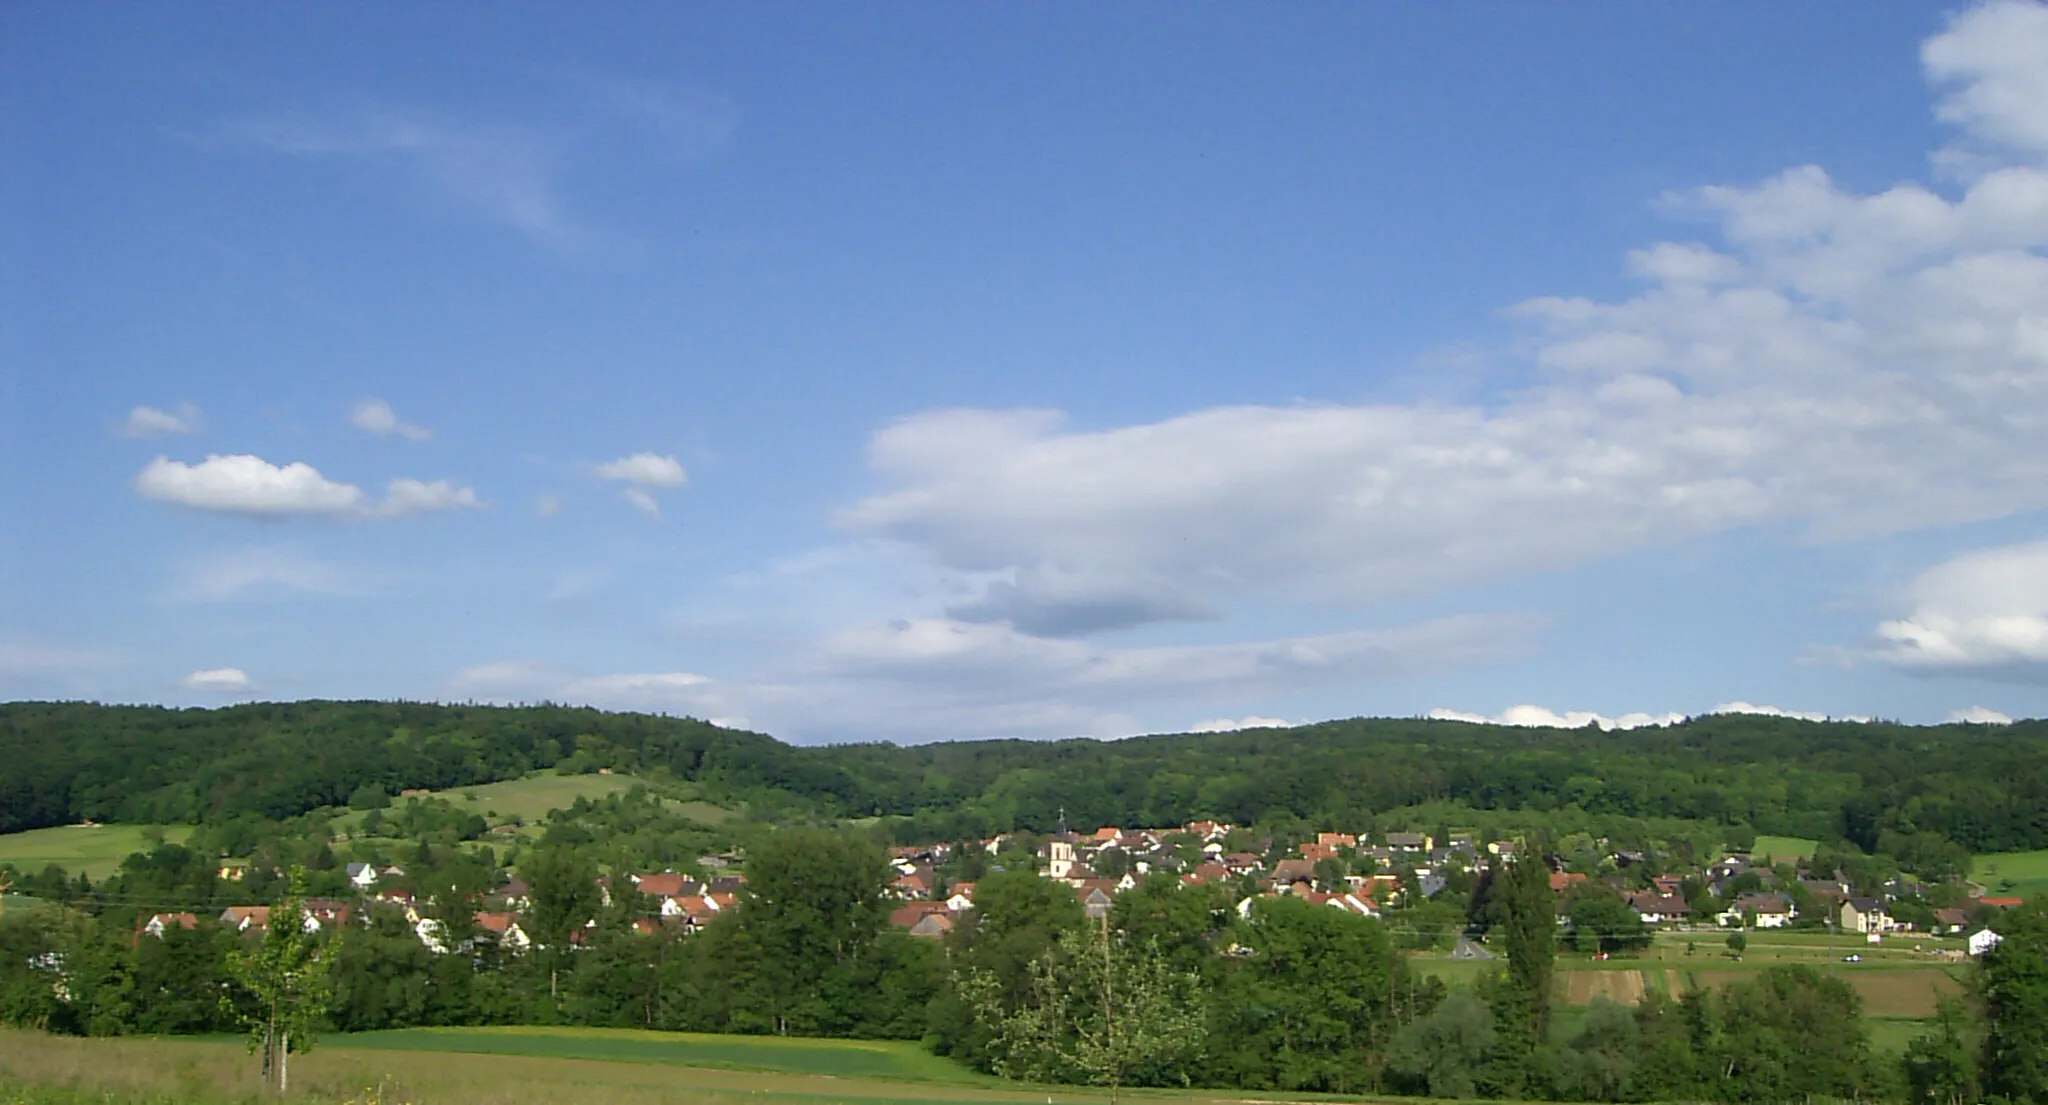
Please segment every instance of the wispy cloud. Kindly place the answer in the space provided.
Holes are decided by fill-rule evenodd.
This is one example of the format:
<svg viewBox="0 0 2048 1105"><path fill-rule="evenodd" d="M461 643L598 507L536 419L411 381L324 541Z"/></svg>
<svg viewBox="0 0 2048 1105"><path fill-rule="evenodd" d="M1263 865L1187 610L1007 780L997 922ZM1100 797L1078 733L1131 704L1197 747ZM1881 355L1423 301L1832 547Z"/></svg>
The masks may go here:
<svg viewBox="0 0 2048 1105"><path fill-rule="evenodd" d="M192 603L229 602L297 594L333 596L360 593L365 587L357 574L341 566L289 547L259 545L216 553L189 564L167 597L172 601Z"/></svg>
<svg viewBox="0 0 2048 1105"><path fill-rule="evenodd" d="M364 106L344 111L320 113L279 113L227 122L219 129L226 138L302 159L380 163L401 170L457 206L554 246L576 249L592 243L593 231L569 214L559 190L557 174L564 144L561 139L536 128L467 121L415 109Z"/></svg>
<svg viewBox="0 0 2048 1105"><path fill-rule="evenodd" d="M356 428L376 436L400 436L412 441L426 441L432 437L432 431L423 426L400 420L389 403L381 399L368 398L361 401L352 411L349 417L350 424Z"/></svg>
<svg viewBox="0 0 2048 1105"><path fill-rule="evenodd" d="M200 409L191 403L180 403L169 411L141 404L131 409L118 430L122 436L132 438L149 438L197 433L201 429L202 418Z"/></svg>
<svg viewBox="0 0 2048 1105"><path fill-rule="evenodd" d="M564 77L554 113L547 121L501 121L466 113L376 102L357 102L336 108L269 112L228 120L214 127L203 140L251 146L310 161L350 162L383 167L408 177L452 205L556 248L579 253L615 241L619 235L576 214L564 191L565 167L583 158L604 156L603 139L624 140L639 155L662 152L691 159L725 143L737 125L739 113L729 98L679 82L610 75Z"/></svg>

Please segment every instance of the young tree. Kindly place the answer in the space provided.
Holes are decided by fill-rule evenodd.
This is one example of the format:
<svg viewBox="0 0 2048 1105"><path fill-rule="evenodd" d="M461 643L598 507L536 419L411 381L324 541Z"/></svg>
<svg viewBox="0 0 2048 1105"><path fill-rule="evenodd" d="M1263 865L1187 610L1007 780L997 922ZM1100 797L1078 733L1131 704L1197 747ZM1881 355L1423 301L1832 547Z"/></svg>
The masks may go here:
<svg viewBox="0 0 2048 1105"><path fill-rule="evenodd" d="M231 975L253 998L253 1011L243 1014L251 1052L261 1051L263 1076L281 1096L288 1091L288 1055L293 1051L309 1051L314 1043L314 1032L331 994L330 974L334 945L323 946L304 922L304 869L293 867L285 900L271 909L270 920L259 941L229 957Z"/></svg>
<svg viewBox="0 0 2048 1105"><path fill-rule="evenodd" d="M976 1013L994 1027L997 1072L1007 1077L1046 1082L1074 1082L1108 1086L1113 1105L1122 1086L1135 1080L1160 1081L1181 1061L1200 1052L1204 1028L1195 975L1173 970L1154 947L1132 948L1121 935L1112 933L1105 917L1100 924L1061 933L1057 953L1045 956L1034 966L1031 999L1015 1010L1005 1010L998 981L985 972L976 972L962 987Z"/></svg>

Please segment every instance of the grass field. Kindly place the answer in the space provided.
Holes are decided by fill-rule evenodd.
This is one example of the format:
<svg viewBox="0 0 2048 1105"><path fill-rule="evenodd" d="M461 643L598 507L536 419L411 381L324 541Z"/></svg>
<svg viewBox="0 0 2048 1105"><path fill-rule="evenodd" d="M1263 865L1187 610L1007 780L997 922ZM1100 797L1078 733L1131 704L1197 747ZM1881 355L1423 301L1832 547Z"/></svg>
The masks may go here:
<svg viewBox="0 0 2048 1105"><path fill-rule="evenodd" d="M98 826L64 826L0 835L0 863L11 864L23 872L38 871L52 863L59 864L72 873L84 872L96 880L112 874L128 854L148 849L143 836L146 825L102 825ZM190 836L193 828L184 825L164 826L165 840L181 842Z"/></svg>
<svg viewBox="0 0 2048 1105"><path fill-rule="evenodd" d="M655 1063L702 1068L956 1084L987 1085L990 1081L911 1042L858 1041L542 1027L491 1027L487 1028L428 1028L354 1034L340 1040L351 1049L448 1052Z"/></svg>
<svg viewBox="0 0 2048 1105"><path fill-rule="evenodd" d="M2026 852L1991 853L1976 856L1972 861L1971 878L1985 887L1987 894L1994 896L2017 896L2030 899L2048 894L2048 849Z"/></svg>
<svg viewBox="0 0 2048 1105"><path fill-rule="evenodd" d="M633 776L596 774L570 775L537 774L519 779L432 792L434 797L444 799L463 810L484 815L496 825L517 816L531 828L554 810L572 806L579 797L594 801L615 793L622 793L643 782ZM707 824L717 824L736 816L735 811L701 800L670 800L669 806L694 820ZM351 832L365 814L352 811L335 820L336 828ZM394 797L394 807L407 800Z"/></svg>
<svg viewBox="0 0 2048 1105"><path fill-rule="evenodd" d="M1812 856L1818 848L1818 842L1814 840L1781 836L1758 835L1751 850L1751 855L1760 859L1769 857L1768 862L1799 859Z"/></svg>
<svg viewBox="0 0 2048 1105"><path fill-rule="evenodd" d="M1077 1105L1107 1101L1107 1092L1009 1083L950 1066L942 1077L879 1077L865 1072L882 1053L907 1072L931 1074L944 1061L922 1053L916 1044L681 1036L667 1033L572 1029L476 1029L457 1036L427 1030L325 1038L317 1049L290 1062L294 1096L307 1100L378 1105L431 1102L442 1105L639 1105L681 1101L714 1105L1036 1105ZM0 1105L213 1105L257 1099L262 1094L255 1063L238 1041L140 1038L74 1039L0 1028ZM1205 1105L1270 1100L1282 1096L1234 1091L1125 1091L1125 1098ZM706 1057L808 1064L809 1070L760 1070L682 1065ZM492 1035L521 1053L469 1053ZM559 1055L555 1048L578 1052L592 1048L614 1052L608 1060ZM1284 1099L1357 1100L1316 1095L1284 1095ZM391 1042L406 1035L418 1038L400 1047ZM375 1035L384 1046L360 1046ZM433 1050L452 1041L460 1050Z"/></svg>

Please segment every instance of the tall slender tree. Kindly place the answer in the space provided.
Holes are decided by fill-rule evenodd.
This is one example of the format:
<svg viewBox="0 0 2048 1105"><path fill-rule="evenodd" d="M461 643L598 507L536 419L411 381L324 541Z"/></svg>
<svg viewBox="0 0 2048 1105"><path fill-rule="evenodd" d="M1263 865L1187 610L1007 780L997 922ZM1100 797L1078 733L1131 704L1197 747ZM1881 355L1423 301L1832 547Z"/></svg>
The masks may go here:
<svg viewBox="0 0 2048 1105"><path fill-rule="evenodd" d="M280 1096L288 1091L288 1054L311 1050L315 1041L314 1033L330 997L333 954L340 937L324 946L307 923L304 905L306 878L303 868L293 867L285 899L273 907L261 938L252 946L240 950L228 960L233 977L253 998L253 1009L243 1015L251 1052L261 1051L263 1076Z"/></svg>

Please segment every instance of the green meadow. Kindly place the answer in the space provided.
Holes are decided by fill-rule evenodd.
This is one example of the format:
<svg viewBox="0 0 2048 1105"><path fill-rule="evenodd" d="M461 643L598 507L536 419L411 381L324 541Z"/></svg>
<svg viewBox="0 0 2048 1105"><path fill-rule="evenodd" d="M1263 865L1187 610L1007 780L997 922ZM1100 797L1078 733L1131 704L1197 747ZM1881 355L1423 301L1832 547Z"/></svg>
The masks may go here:
<svg viewBox="0 0 2048 1105"><path fill-rule="evenodd" d="M422 1029L324 1038L314 1051L291 1058L292 1096L305 1101L357 1105L651 1105L680 1101L718 1105L1077 1105L1108 1101L1107 1091L1069 1087L1041 1087L984 1077L923 1052L915 1043L694 1036L630 1030L483 1028L450 1032ZM0 1105L224 1105L265 1099L254 1061L240 1041L184 1038L68 1038L0 1028ZM1323 1095L1268 1095L1238 1091L1124 1090L1124 1099L1222 1105L1270 1100L1358 1101Z"/></svg>
<svg viewBox="0 0 2048 1105"><path fill-rule="evenodd" d="M112 874L129 854L150 849L144 835L149 826L135 825L71 825L0 835L0 864L10 864L23 872L38 871L54 862L74 874L82 871L96 880ZM193 828L184 825L158 826L170 842L181 842L190 836Z"/></svg>
<svg viewBox="0 0 2048 1105"><path fill-rule="evenodd" d="M531 1056L621 1062L656 1063L696 1068L987 1086L993 1082L912 1042L840 1040L550 1027L506 1026L407 1029L353 1034L336 1040L349 1049Z"/></svg>
<svg viewBox="0 0 2048 1105"><path fill-rule="evenodd" d="M2016 896L2031 899L2048 893L2048 850L1982 854L1973 858L1970 878L1985 887L1986 894L1993 896Z"/></svg>
<svg viewBox="0 0 2048 1105"><path fill-rule="evenodd" d="M1751 849L1751 855L1760 859L1767 857L1770 862L1789 861L1813 856L1818 847L1818 842L1810 839L1768 835L1758 835Z"/></svg>
<svg viewBox="0 0 2048 1105"><path fill-rule="evenodd" d="M432 797L445 800L461 810L484 815L494 826L518 818L530 829L553 811L570 807L580 798L595 802L611 794L623 793L645 782L633 776L621 774L594 774L560 775L541 773L517 779L430 792ZM694 798L669 798L668 806L696 821L715 825L738 815L733 810ZM336 819L336 828L351 832L365 814L353 810ZM663 787L663 792L693 791L687 784L674 784ZM394 796L394 808L408 799Z"/></svg>

